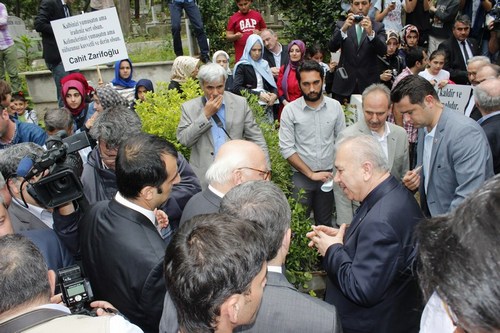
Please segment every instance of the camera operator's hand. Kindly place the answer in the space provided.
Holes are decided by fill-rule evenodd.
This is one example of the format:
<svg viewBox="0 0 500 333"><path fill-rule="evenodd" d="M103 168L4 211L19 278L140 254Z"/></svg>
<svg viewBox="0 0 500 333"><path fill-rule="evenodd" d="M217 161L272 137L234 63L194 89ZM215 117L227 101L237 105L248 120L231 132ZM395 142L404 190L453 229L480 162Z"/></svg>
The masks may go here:
<svg viewBox="0 0 500 333"><path fill-rule="evenodd" d="M381 74L380 75L380 80L386 82L390 81L392 78L392 72L389 68L388 70L386 70Z"/></svg>
<svg viewBox="0 0 500 333"><path fill-rule="evenodd" d="M347 30L355 23L354 20L354 15L351 11L351 13L349 13L341 29L343 31L341 32L347 33Z"/></svg>
<svg viewBox="0 0 500 333"><path fill-rule="evenodd" d="M62 304L64 305L62 297L62 293L61 293L51 296L50 301L51 304Z"/></svg>
<svg viewBox="0 0 500 333"><path fill-rule="evenodd" d="M90 303L90 305L95 311L98 317L99 316L108 316L118 314L119 312L112 304L106 301L97 300Z"/></svg>
<svg viewBox="0 0 500 333"><path fill-rule="evenodd" d="M360 23L361 27L365 30L367 36L372 36L373 31L372 24L372 23L369 17L367 16L366 15Z"/></svg>

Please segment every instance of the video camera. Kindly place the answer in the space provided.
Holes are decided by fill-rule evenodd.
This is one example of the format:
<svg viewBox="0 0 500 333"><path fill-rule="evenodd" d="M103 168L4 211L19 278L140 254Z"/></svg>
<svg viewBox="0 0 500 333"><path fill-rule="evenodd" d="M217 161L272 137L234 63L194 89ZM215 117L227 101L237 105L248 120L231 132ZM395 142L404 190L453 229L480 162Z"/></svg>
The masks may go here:
<svg viewBox="0 0 500 333"><path fill-rule="evenodd" d="M78 133L74 135L66 137L66 131L60 131L55 135L48 138L46 142L47 149L41 156L27 157L23 158L20 162L17 171L17 175L23 177L29 184L27 188L28 193L41 205L47 208L53 208L74 200L83 196L83 187L79 178L83 170L81 158L77 152L82 149L91 145L85 132ZM42 174L42 177L37 182L30 182L31 177ZM48 175L43 173L48 170Z"/></svg>
<svg viewBox="0 0 500 333"><path fill-rule="evenodd" d="M78 265L75 265L64 268L58 270L58 279L63 301L70 310L72 314L81 314L85 315L96 316L95 311L92 311L89 304L93 301L94 297L90 283L86 278L84 278Z"/></svg>

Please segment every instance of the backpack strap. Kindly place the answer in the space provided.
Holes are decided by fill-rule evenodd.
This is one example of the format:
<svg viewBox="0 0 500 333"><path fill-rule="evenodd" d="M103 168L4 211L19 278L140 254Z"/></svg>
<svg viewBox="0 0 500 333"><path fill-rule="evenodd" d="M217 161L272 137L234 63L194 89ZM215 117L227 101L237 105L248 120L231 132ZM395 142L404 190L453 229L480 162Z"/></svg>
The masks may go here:
<svg viewBox="0 0 500 333"><path fill-rule="evenodd" d="M51 309L43 308L41 309L37 309L23 314L0 324L0 331L2 332L15 333L22 332L28 329L51 320L60 317L65 316L70 314L63 311Z"/></svg>

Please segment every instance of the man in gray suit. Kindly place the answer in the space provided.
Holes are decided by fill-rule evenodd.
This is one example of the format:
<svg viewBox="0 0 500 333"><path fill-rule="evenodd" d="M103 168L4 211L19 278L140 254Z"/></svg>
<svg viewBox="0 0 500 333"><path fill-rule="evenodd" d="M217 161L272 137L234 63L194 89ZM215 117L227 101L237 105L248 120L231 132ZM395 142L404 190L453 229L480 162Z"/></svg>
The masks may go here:
<svg viewBox="0 0 500 333"><path fill-rule="evenodd" d="M472 192L483 184L485 180L493 176L493 169L492 156L488 142L483 130L475 121L441 104L435 88L425 79L418 76L408 76L401 81L391 93L391 99L396 109L402 114L411 118L415 126L419 128L419 134L417 150L417 168L407 172L403 179L405 186L411 190L419 189L422 209L425 214L432 217L447 213L453 210Z"/></svg>
<svg viewBox="0 0 500 333"><path fill-rule="evenodd" d="M182 106L182 113L177 132L177 138L182 145L191 148L190 164L201 182L203 188L207 187L205 176L206 171L213 161L223 143L229 140L238 139L244 139L254 142L264 150L267 157L267 146L261 131L255 121L246 99L224 90L227 73L219 64L208 64L201 67L198 77L204 96L185 102Z"/></svg>
<svg viewBox="0 0 500 333"><path fill-rule="evenodd" d="M186 221L197 215L218 212L222 198L226 193L234 187L247 181L254 180L269 180L271 172L262 149L255 143L243 140L231 140L222 145L214 161L206 173L206 179L209 183L208 188L196 194L189 200L184 209L180 222L181 226Z"/></svg>
<svg viewBox="0 0 500 333"><path fill-rule="evenodd" d="M408 138L405 130L401 127L386 121L388 115L391 107L390 96L390 91L384 84L372 84L363 91L362 98L362 102L364 117L353 125L348 127L342 131L337 139L338 142L347 137L365 135L371 135L375 137L381 145L385 154L388 159L388 165L391 173L396 179L401 180L409 168L408 142ZM337 225L350 224L352 220L354 209L359 207L359 203L349 200L340 188L338 184L334 183L334 193L337 215Z"/></svg>
<svg viewBox="0 0 500 333"><path fill-rule="evenodd" d="M235 187L224 196L221 205L221 213L252 221L262 227L264 231L264 238L267 245L267 281L259 311L253 324L237 328L234 332L294 332L337 333L342 331L336 310L334 306L300 292L286 280L282 270L290 246L291 232L290 226L291 212L287 199L281 190L272 182L260 181L250 181ZM176 312L170 299L167 294L160 324L160 332L178 332Z"/></svg>

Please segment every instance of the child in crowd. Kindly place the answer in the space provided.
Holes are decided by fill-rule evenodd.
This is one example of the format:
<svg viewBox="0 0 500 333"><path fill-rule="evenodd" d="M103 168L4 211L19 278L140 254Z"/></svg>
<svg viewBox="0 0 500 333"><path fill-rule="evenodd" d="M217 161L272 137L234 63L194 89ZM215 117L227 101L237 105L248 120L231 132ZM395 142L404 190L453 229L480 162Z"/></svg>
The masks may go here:
<svg viewBox="0 0 500 333"><path fill-rule="evenodd" d="M29 104L23 92L19 91L20 92L13 93L11 97L11 103L9 107L13 114L12 115L20 121L24 122L31 123L38 125L38 121L37 112L29 108Z"/></svg>
<svg viewBox="0 0 500 333"><path fill-rule="evenodd" d="M146 92L154 92L154 87L152 81L148 79L140 79L137 83L135 89L134 101L132 103L130 107L133 110L135 110L136 100L144 101L145 99Z"/></svg>
<svg viewBox="0 0 500 333"><path fill-rule="evenodd" d="M428 67L423 71L418 74L423 77L429 81L437 89L441 89L449 83L450 73L443 69L444 64L446 59L446 54L444 50L436 50L430 55Z"/></svg>
<svg viewBox="0 0 500 333"><path fill-rule="evenodd" d="M85 127L87 121L91 118L95 111L94 104L90 99L91 95L94 91L93 87L89 86L87 80L83 74L79 73L72 73L63 78L61 81L62 88L61 89L65 107L71 112L75 123L74 132L78 130L85 131L89 129Z"/></svg>
<svg viewBox="0 0 500 333"><path fill-rule="evenodd" d="M259 34L263 29L267 28L266 24L260 13L254 10L250 9L253 0L236 0L239 11L232 15L229 19L226 31L226 40L234 43L235 55L235 62L239 61L243 53L248 37L253 34Z"/></svg>
<svg viewBox="0 0 500 333"><path fill-rule="evenodd" d="M403 68L406 67L406 62L405 62L407 50L412 47L418 46L419 36L419 32L416 26L409 24L402 28L400 35L401 47L398 55L404 60Z"/></svg>
<svg viewBox="0 0 500 333"><path fill-rule="evenodd" d="M135 90L136 81L132 80L133 74L133 68L132 63L130 59L126 59L115 62L115 76L111 82L112 87L118 91L121 95L127 99L130 104L133 101Z"/></svg>
<svg viewBox="0 0 500 333"><path fill-rule="evenodd" d="M324 52L320 45L318 44L314 44L314 45L307 49L308 57L308 59L313 60L319 63L323 68L326 74L329 69L330 69L329 65L323 62L324 56Z"/></svg>

